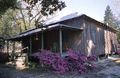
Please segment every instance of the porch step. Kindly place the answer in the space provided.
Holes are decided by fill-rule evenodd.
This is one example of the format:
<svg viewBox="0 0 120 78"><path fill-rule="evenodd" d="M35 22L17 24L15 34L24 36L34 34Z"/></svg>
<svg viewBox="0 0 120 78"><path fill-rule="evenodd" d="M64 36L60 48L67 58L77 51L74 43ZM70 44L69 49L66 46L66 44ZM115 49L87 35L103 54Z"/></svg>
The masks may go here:
<svg viewBox="0 0 120 78"><path fill-rule="evenodd" d="M70 55L68 53L62 53L61 57L64 59L67 55L68 56Z"/></svg>
<svg viewBox="0 0 120 78"><path fill-rule="evenodd" d="M19 57L15 60L18 61L25 61L25 57Z"/></svg>

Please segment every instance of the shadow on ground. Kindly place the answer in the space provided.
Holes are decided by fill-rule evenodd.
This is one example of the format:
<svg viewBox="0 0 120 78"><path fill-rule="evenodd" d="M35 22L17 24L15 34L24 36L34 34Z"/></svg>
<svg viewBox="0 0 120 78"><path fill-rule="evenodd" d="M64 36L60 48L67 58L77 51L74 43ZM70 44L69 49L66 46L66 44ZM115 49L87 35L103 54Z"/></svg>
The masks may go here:
<svg viewBox="0 0 120 78"><path fill-rule="evenodd" d="M89 73L82 74L76 73L77 74L72 74L68 73L63 75L61 74L53 74L47 73L44 71L43 71L42 67L33 68L29 68L24 66L22 67L24 68L20 68L23 66L20 65L16 66L18 67L13 67L11 63L3 64L0 63L0 78L120 78L120 58L113 55L112 57L105 58L101 60L97 61L93 61L93 62L96 67L94 70Z"/></svg>

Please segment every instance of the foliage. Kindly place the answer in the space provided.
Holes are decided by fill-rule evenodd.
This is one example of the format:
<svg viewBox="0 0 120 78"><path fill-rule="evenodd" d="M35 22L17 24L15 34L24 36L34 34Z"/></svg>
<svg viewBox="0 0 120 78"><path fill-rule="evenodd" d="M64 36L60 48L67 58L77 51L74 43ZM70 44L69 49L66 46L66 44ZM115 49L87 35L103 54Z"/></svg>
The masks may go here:
<svg viewBox="0 0 120 78"><path fill-rule="evenodd" d="M9 57L7 53L2 53L4 52L0 51L0 62L3 63L8 62L9 61Z"/></svg>
<svg viewBox="0 0 120 78"><path fill-rule="evenodd" d="M120 54L120 49L118 49L117 52L117 54Z"/></svg>
<svg viewBox="0 0 120 78"><path fill-rule="evenodd" d="M33 68L37 66L37 63L33 62L24 62L24 64L23 65L31 67L33 67Z"/></svg>
<svg viewBox="0 0 120 78"><path fill-rule="evenodd" d="M66 3L58 0L23 0L31 6L29 6L25 7L31 11L32 8L33 10L33 8L36 4L40 2L41 6L41 12L40 10L41 14L46 15L50 14L50 15L54 13L52 12L59 10L57 9L62 10L66 5L64 4ZM31 12L30 13L31 15Z"/></svg>
<svg viewBox="0 0 120 78"><path fill-rule="evenodd" d="M120 44L120 29L119 27L117 34L118 41Z"/></svg>
<svg viewBox="0 0 120 78"><path fill-rule="evenodd" d="M97 56L96 55L92 55L87 58L89 60L96 60L97 58Z"/></svg>
<svg viewBox="0 0 120 78"><path fill-rule="evenodd" d="M117 47L117 54L120 54L120 43Z"/></svg>
<svg viewBox="0 0 120 78"><path fill-rule="evenodd" d="M4 47L5 41L3 37L0 37L0 49L3 49Z"/></svg>
<svg viewBox="0 0 120 78"><path fill-rule="evenodd" d="M0 0L0 17L2 13L3 15L5 13L7 9L12 8L14 9L17 8L16 3L17 5L17 0Z"/></svg>
<svg viewBox="0 0 120 78"><path fill-rule="evenodd" d="M19 34L20 32L20 25L17 24L19 23L15 23L20 20L17 19L18 13L18 11L16 10L8 9L4 14L4 16L3 14L0 20L0 32L1 30L0 36L4 37L5 38L11 37ZM15 20L14 21L14 19L15 19Z"/></svg>
<svg viewBox="0 0 120 78"><path fill-rule="evenodd" d="M6 10L3 12L5 13L1 15L0 22L0 32L1 30L0 36L4 37L5 38L12 37L19 34L20 33L32 28L36 26L38 29L38 24L42 25L44 24L40 24L44 22L43 18L46 18L44 17L52 14L59 10L61 10L65 7L65 3L61 1L55 0L28 0L16 1L18 0L0 0L0 2L4 4L2 5L2 4L0 5L0 9ZM16 6L11 8L7 7L8 1L9 3L9 5L8 6L12 4L16 4L12 6ZM7 4L5 5L4 5L5 2ZM14 11L12 8L15 8ZM2 7L4 6L5 8ZM1 10L0 12L2 12Z"/></svg>
<svg viewBox="0 0 120 78"><path fill-rule="evenodd" d="M106 9L104 19L104 23L109 25L111 27L119 31L119 33L118 31L117 33L118 41L120 44L120 33L119 29L120 31L120 26L119 28L120 23L118 19L118 18L115 17L112 12L109 5L106 7Z"/></svg>
<svg viewBox="0 0 120 78"><path fill-rule="evenodd" d="M83 54L83 52L75 50L73 50L69 49L67 52L69 55L70 53L70 56L65 58L66 59L62 59L61 56L61 54L53 54L51 51L41 50L41 52L38 52L34 54L40 59L40 64L43 66L48 67L48 68L44 70L47 70L52 73L59 73L66 74L64 73L71 71L69 72L74 73L78 72L81 73L88 72L96 67L92 65L94 64L90 63L90 62L91 61L87 60L87 56Z"/></svg>
<svg viewBox="0 0 120 78"><path fill-rule="evenodd" d="M107 24L111 27L117 29L118 27L118 22L112 12L109 5L106 7L106 8L104 20L104 23Z"/></svg>
<svg viewBox="0 0 120 78"><path fill-rule="evenodd" d="M23 0L22 2L18 2L19 6L20 16L21 16L21 20L26 31L27 30L30 28L33 28L30 26L36 26L37 29L39 24L42 26L44 24L41 24L45 21L43 19L45 15L46 16L53 14L55 14L53 13L59 10L62 10L65 6L65 2L64 2L57 0ZM34 23L34 25L31 24Z"/></svg>

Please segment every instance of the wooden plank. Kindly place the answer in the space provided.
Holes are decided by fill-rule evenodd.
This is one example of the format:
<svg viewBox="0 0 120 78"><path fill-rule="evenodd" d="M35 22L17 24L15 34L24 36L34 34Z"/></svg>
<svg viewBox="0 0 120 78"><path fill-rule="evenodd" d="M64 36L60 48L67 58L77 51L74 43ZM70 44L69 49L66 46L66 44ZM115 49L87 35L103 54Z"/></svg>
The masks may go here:
<svg viewBox="0 0 120 78"><path fill-rule="evenodd" d="M9 53L9 41L7 39L7 53Z"/></svg>
<svg viewBox="0 0 120 78"><path fill-rule="evenodd" d="M21 41L22 41L21 45L22 44L22 48L24 48L23 44L24 45L23 41L23 37ZM21 50L21 55L23 52L23 50Z"/></svg>
<svg viewBox="0 0 120 78"><path fill-rule="evenodd" d="M60 40L60 52L62 55L62 29L60 28L59 32L60 38L59 36Z"/></svg>
<svg viewBox="0 0 120 78"><path fill-rule="evenodd" d="M15 53L15 41L13 41L13 53Z"/></svg>
<svg viewBox="0 0 120 78"><path fill-rule="evenodd" d="M30 54L32 54L32 36L30 36ZM27 61L28 60L28 56L26 56ZM31 55L30 57L30 62L31 60ZM29 55L29 54L28 53L28 55Z"/></svg>
<svg viewBox="0 0 120 78"><path fill-rule="evenodd" d="M84 18L83 19L83 28L84 40L84 52L88 54L87 48L87 44L86 35L86 28L87 30L86 26L86 22Z"/></svg>
<svg viewBox="0 0 120 78"><path fill-rule="evenodd" d="M43 30L42 33L41 38L42 42L41 40L42 44L42 46L41 44L43 50L44 48L44 41L43 34Z"/></svg>
<svg viewBox="0 0 120 78"><path fill-rule="evenodd" d="M30 54L32 54L32 36L30 36Z"/></svg>
<svg viewBox="0 0 120 78"><path fill-rule="evenodd" d="M87 27L86 34L87 36L86 37L87 41L86 39L87 46L87 50L88 54L87 53L88 56L92 55L92 50L91 52L92 48L92 42L90 32L91 24L90 26L91 23L87 21L86 22L86 29Z"/></svg>

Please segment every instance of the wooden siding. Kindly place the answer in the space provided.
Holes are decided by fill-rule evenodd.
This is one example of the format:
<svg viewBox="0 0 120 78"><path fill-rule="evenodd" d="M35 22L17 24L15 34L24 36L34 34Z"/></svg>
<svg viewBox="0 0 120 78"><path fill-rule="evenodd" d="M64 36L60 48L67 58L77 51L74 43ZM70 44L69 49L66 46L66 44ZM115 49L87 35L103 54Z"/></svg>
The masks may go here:
<svg viewBox="0 0 120 78"><path fill-rule="evenodd" d="M85 30L84 35L85 33L84 38L85 36L85 42L86 46L85 46L87 50L86 49L87 52L88 57L90 55L99 55L104 54L105 50L105 46L104 35L104 28L99 25L93 21L92 20L84 19L83 25L85 26Z"/></svg>
<svg viewBox="0 0 120 78"><path fill-rule="evenodd" d="M61 22L61 24L69 25L72 26L77 27L83 29L83 31L77 30L69 30L69 41L67 42L63 42L62 47L64 50L67 46L67 48L70 48L74 50L80 50L84 52L89 56L90 55L98 55L107 54L111 54L111 52L116 52L117 44L118 44L117 37L116 33L114 32L112 31L114 30L109 29L105 30L107 29L105 27L100 25L100 23L96 22L93 20L87 19L89 18L79 17L81 18L72 19L65 21ZM59 50L59 30L50 30L52 31L48 31L44 32L44 49L49 50L50 50L50 47L53 46L54 43L58 43L58 52ZM33 39L33 44L32 48L33 46L33 51L35 52L39 49L37 48L41 49L41 36L40 34L42 33L39 33L39 40L36 41L34 38L36 37L34 34L32 41ZM26 44L23 46L25 46L30 43L25 43L28 42L29 38L26 40L25 38L24 41L22 41ZM66 30L65 28L64 30Z"/></svg>
<svg viewBox="0 0 120 78"><path fill-rule="evenodd" d="M71 49L76 50L82 50L83 51L84 50L84 46L80 44L82 44L82 36L81 38L82 34L81 36L82 31L70 31L70 36L69 37L70 41L69 39L69 45Z"/></svg>
<svg viewBox="0 0 120 78"><path fill-rule="evenodd" d="M117 37L116 33L112 31L109 29L107 29L107 36L105 40L105 53L107 54L111 54L113 52L117 52L117 46L118 44Z"/></svg>
<svg viewBox="0 0 120 78"><path fill-rule="evenodd" d="M73 19L66 21L60 23L63 24L68 25L76 27L83 29L83 31L75 31L71 30L69 36L70 41L69 42L69 47L74 50L80 50L84 52L86 52L87 48L86 50L85 43L85 39L84 34L85 30L85 26L83 26L83 18L82 17L80 18Z"/></svg>
<svg viewBox="0 0 120 78"><path fill-rule="evenodd" d="M83 29L82 33L81 31L75 31L77 32L71 31L70 34L70 41L69 45L70 44L69 46L73 49L76 50L80 50L84 52L89 56L90 55L97 55L108 54L112 54L110 53L114 51L115 53L116 51L116 47L118 43L117 38L117 37L116 33L109 29L106 35L107 39L105 39L105 27L100 25L99 23L94 21L87 18L82 17L80 18L79 18L68 20L60 23L76 27Z"/></svg>
<svg viewBox="0 0 120 78"><path fill-rule="evenodd" d="M40 51L41 47L41 34L39 33L36 35L32 35L32 53L34 53ZM30 37L26 37L22 39L22 48L28 47L30 50ZM27 53L27 49L26 49L22 51L25 53ZM36 40L36 37L38 37L38 40Z"/></svg>
<svg viewBox="0 0 120 78"><path fill-rule="evenodd" d="M57 43L59 47L59 30L51 30L53 31L49 31L45 32L45 33L44 37L45 36L44 40L45 48L46 50L50 50L50 47L53 47L53 44L56 43Z"/></svg>
<svg viewBox="0 0 120 78"><path fill-rule="evenodd" d="M72 19L71 19L67 21L61 22L61 24L63 24L76 27L83 29L83 18L81 16L80 18Z"/></svg>
<svg viewBox="0 0 120 78"><path fill-rule="evenodd" d="M88 22L88 19L81 18L77 18L77 19L70 20L66 22L61 22L67 25L73 26L83 29L82 33L81 31L78 32L77 30L76 32L72 31L71 32L71 38L70 38L71 40L70 45L72 49L76 50L80 50L84 52L89 56L90 55L95 55L93 54L98 55L104 54L105 50L104 52L105 48L104 33L104 28L100 26L93 21L89 20Z"/></svg>

